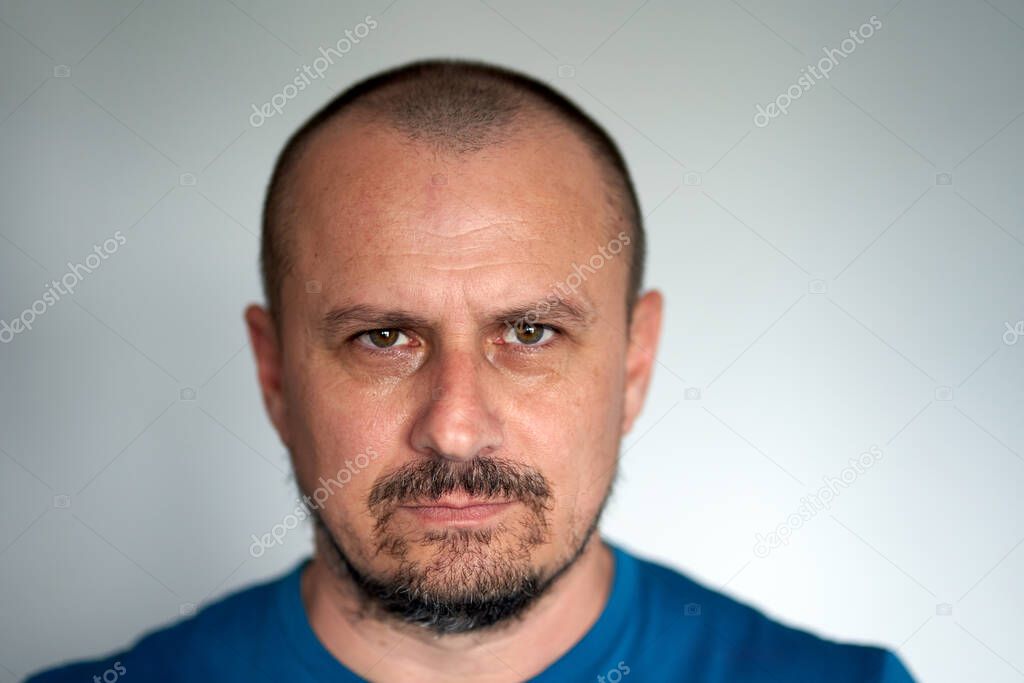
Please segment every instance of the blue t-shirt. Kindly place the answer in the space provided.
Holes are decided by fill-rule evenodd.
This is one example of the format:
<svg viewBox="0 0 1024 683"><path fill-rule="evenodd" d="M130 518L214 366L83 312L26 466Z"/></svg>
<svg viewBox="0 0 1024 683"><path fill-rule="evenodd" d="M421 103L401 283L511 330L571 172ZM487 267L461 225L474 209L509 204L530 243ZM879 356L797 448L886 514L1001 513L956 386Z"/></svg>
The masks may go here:
<svg viewBox="0 0 1024 683"><path fill-rule="evenodd" d="M780 624L749 607L698 584L674 570L637 558L612 545L615 561L613 587L600 618L579 642L532 681L538 682L635 683L805 682L912 683L912 678L893 653L877 647L835 643ZM300 595L300 576L305 562L281 578L243 590L205 608L188 620L145 636L127 651L95 661L67 665L30 678L28 683L56 683L99 679L156 682L318 681L344 683L363 681L339 662L322 645L309 624Z"/></svg>

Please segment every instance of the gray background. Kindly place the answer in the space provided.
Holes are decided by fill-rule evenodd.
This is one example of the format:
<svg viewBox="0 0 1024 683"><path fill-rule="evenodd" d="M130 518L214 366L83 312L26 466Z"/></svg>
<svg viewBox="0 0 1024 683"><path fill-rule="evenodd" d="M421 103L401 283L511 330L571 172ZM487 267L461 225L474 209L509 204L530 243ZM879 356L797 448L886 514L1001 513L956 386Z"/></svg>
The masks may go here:
<svg viewBox="0 0 1024 683"><path fill-rule="evenodd" d="M254 560L247 547L294 507L285 453L263 414L241 318L243 304L260 297L256 266L260 201L274 156L291 130L334 93L375 70L425 56L470 56L513 66L553 83L601 120L620 142L636 176L652 244L648 283L664 289L668 304L660 362L645 415L625 442L623 478L604 526L607 536L798 625L832 637L888 644L926 681L1024 681L1024 419L1024 341L1006 332L1024 318L1024 5L1014 0L814 2L527 2L496 0L437 3L216 1L32 2L0 2L0 319L10 320L40 297L48 283L120 229L128 242L0 352L0 676L6 682L53 661L110 650L235 588L283 571L309 550L308 528ZM885 456L765 558L754 555L755 533L768 533L853 458L876 444ZM755 127L753 115L874 14L884 26L769 125ZM260 128L248 116L368 14L380 25Z"/></svg>

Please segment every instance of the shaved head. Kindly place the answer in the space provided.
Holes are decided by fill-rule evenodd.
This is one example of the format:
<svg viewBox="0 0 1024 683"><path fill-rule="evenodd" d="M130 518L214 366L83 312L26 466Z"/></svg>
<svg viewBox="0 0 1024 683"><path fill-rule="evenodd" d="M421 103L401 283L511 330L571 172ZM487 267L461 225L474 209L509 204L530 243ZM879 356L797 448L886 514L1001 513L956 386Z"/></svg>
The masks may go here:
<svg viewBox="0 0 1024 683"><path fill-rule="evenodd" d="M644 232L637 197L622 155L608 134L572 102L542 83L515 72L479 63L447 60L431 60L414 63L376 75L353 86L328 103L293 135L279 155L268 189L263 216L261 259L264 289L272 317L280 321L282 283L292 268L298 229L294 216L297 210L295 184L303 161L324 132L339 126L380 126L398 132L412 144L423 146L438 155L459 157L476 153L543 130L565 129L583 140L605 184L607 235L623 229L631 236L628 285L625 294L629 315L642 285L645 250Z"/></svg>

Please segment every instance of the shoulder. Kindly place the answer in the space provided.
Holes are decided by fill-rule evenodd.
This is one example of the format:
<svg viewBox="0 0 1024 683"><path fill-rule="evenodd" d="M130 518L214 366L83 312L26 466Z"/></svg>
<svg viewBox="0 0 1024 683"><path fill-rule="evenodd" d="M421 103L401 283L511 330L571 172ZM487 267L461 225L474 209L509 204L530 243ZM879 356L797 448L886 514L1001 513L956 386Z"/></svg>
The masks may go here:
<svg viewBox="0 0 1024 683"><path fill-rule="evenodd" d="M617 559L624 569L633 574L634 598L643 616L645 641L661 651L651 655L672 657L690 670L704 670L709 680L752 681L769 680L808 681L817 680L892 683L911 683L913 679L894 654L880 647L836 642L778 622L758 610L699 583L669 567L640 558L615 547Z"/></svg>
<svg viewBox="0 0 1024 683"><path fill-rule="evenodd" d="M94 659L72 662L35 674L27 679L25 683L63 683L67 681L89 681L95 678L111 683L128 674L133 674L129 680L172 681L189 673L201 672L205 675L223 671L225 680L237 673L238 661L234 655L241 655L270 635L267 631L275 622L273 613L276 603L276 595L288 581L297 582L299 567L284 576L241 590L205 607L192 617L150 632L142 637L126 650Z"/></svg>

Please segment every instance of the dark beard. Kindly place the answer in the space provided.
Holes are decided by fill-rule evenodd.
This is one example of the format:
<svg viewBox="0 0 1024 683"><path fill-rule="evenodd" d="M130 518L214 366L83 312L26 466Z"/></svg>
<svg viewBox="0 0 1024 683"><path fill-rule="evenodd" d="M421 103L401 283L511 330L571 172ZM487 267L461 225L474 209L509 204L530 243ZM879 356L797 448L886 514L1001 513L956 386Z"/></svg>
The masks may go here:
<svg viewBox="0 0 1024 683"><path fill-rule="evenodd" d="M359 591L364 609L375 609L404 622L420 626L439 635L472 632L520 617L581 557L598 525L598 521L610 495L610 488L583 536L574 536L570 551L556 570L543 573L530 565L531 549L548 540L547 513L552 495L546 480L536 471L504 460L482 457L460 464L441 458L418 461L389 474L375 484L369 495L368 507L377 520L375 528L376 550L399 560L399 570L386 577L375 577L355 566L317 510L311 511L316 527L318 549L336 576L350 579ZM397 506L407 502L433 500L460 491L482 498L497 496L523 503L531 514L524 529L511 530L501 526L484 530L449 529L429 534L414 542L388 532L388 523ZM432 546L443 559L427 568L405 559L410 542ZM514 541L499 562L487 562L486 550L499 530ZM448 578L441 587L429 583L430 572L441 573Z"/></svg>

